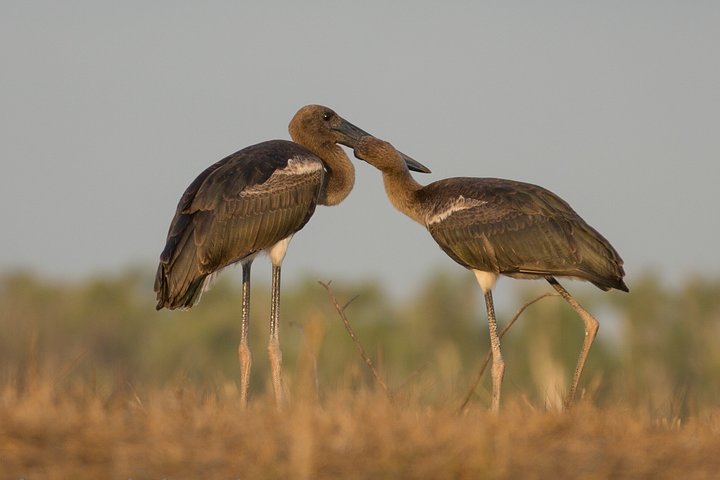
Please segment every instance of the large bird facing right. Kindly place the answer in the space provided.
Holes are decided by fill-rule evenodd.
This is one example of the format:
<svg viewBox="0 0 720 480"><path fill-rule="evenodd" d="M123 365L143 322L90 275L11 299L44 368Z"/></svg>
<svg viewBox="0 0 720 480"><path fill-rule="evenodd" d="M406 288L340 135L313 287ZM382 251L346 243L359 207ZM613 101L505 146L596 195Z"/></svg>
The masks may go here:
<svg viewBox="0 0 720 480"><path fill-rule="evenodd" d="M426 227L439 246L454 260L474 273L484 293L487 308L493 363L491 372L493 388L491 409L496 412L499 408L500 390L504 370L491 292L499 275L521 278L545 278L581 316L585 325L585 337L566 403L569 407L574 399L579 379L599 324L557 281L554 277L568 277L589 281L603 290L616 289L627 292L628 288L624 282L623 261L617 252L603 236L589 225L563 200L548 190L532 184L493 178L449 178L423 186L414 180L398 152L389 143L366 135L356 145L354 151L356 157L373 165L382 172L386 192L394 207Z"/></svg>
<svg viewBox="0 0 720 480"><path fill-rule="evenodd" d="M342 118L329 108L318 105L307 105L299 110L290 122L289 131L293 141L271 140L244 148L208 167L189 185L181 197L170 226L165 246L161 254L154 286L158 301L156 309L187 309L196 304L214 276L225 267L238 263L242 264L242 314L238 352L240 364L240 402L246 405L252 359L248 343L251 265L258 254L268 252L272 265L272 286L270 316L270 337L268 348L275 397L278 407L284 402L281 374L282 357L279 340L280 274L284 257L293 235L303 228L312 216L317 205L337 205L351 192L355 178L354 167L340 145L353 147L358 139L368 134ZM407 156L408 165L419 171L430 171Z"/></svg>

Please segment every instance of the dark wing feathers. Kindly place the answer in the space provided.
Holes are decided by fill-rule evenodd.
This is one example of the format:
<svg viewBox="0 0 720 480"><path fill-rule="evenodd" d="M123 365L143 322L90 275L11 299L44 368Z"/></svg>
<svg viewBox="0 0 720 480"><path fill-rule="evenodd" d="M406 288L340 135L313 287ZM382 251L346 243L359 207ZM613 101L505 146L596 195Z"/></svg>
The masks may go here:
<svg viewBox="0 0 720 480"><path fill-rule="evenodd" d="M194 217L195 229L194 242L197 248L200 261L207 271L212 271L238 261L271 246L302 228L313 214L323 174L322 170L318 169L311 173L285 178L281 176L270 177L262 186L262 191L219 202L213 210L197 212ZM246 189L252 193L254 187Z"/></svg>
<svg viewBox="0 0 720 480"><path fill-rule="evenodd" d="M222 268L255 254L300 230L313 214L324 176L323 164L318 158L301 146L287 141L275 140L248 147L212 165L193 181L181 198L169 230L167 242L160 259L155 284L158 301L157 308L188 308L198 300L207 276ZM307 168L291 170L287 167L301 164Z"/></svg>
<svg viewBox="0 0 720 480"><path fill-rule="evenodd" d="M628 290L622 279L624 275L622 259L606 239L590 226L563 200L551 192L539 186L506 180L485 178L457 178L436 182L421 190L418 197L430 206L427 227L434 239L449 256L465 267L519 277L566 276L584 279L605 290L612 288Z"/></svg>

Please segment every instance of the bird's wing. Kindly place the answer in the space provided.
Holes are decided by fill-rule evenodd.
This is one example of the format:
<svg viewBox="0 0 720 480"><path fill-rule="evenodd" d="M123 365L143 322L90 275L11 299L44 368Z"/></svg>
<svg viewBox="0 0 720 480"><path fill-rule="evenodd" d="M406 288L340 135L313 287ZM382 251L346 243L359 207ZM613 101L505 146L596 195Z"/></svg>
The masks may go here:
<svg viewBox="0 0 720 480"><path fill-rule="evenodd" d="M239 185L231 175L215 179L211 176L192 203L194 234L193 240L198 250L198 257L205 269L214 270L237 261L271 246L301 229L313 214L315 208L325 172L322 162L314 157L295 157L288 160L285 166L277 169L262 183Z"/></svg>
<svg viewBox="0 0 720 480"><path fill-rule="evenodd" d="M622 277L622 260L606 240L583 220L568 204L550 191L534 185L498 179L450 179L456 181L434 187L448 193L433 195L443 200L436 203L426 221L426 225L432 236L444 251L457 262L469 268L517 276L533 276L556 275L583 278L602 287L608 283L603 277Z"/></svg>
<svg viewBox="0 0 720 480"><path fill-rule="evenodd" d="M276 140L255 145L239 151L209 167L194 180L182 196L170 226L166 245L161 255L154 288L158 294L158 308L165 306L171 308L191 306L201 283L207 275L271 246L302 228L313 214L325 173L322 162L304 148L291 142Z"/></svg>

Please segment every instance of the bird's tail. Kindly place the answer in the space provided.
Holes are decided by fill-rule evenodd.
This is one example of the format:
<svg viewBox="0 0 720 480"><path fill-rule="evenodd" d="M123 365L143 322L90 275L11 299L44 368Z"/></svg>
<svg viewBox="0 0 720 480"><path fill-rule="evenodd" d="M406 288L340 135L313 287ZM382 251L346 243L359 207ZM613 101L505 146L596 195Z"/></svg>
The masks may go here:
<svg viewBox="0 0 720 480"><path fill-rule="evenodd" d="M198 302L209 279L208 274L200 270L200 265L196 257L197 253L195 244L192 239L194 231L188 218L180 217L178 224L173 224L164 250L161 255L156 275L154 287L157 297L157 311L163 308L174 309L188 309Z"/></svg>
<svg viewBox="0 0 720 480"><path fill-rule="evenodd" d="M174 309L188 309L197 303L205 289L206 284L208 279L208 275L201 275L189 281L175 281L168 271L165 265L161 263L158 267L155 282L155 289L157 296L157 300L156 311L163 308Z"/></svg>
<svg viewBox="0 0 720 480"><path fill-rule="evenodd" d="M580 269L586 274L586 278L595 285L603 290L617 289L626 292L630 291L623 279L625 272L623 266L623 261L619 254L603 236L589 225L585 224L577 231L575 237L578 243L578 248L582 261Z"/></svg>

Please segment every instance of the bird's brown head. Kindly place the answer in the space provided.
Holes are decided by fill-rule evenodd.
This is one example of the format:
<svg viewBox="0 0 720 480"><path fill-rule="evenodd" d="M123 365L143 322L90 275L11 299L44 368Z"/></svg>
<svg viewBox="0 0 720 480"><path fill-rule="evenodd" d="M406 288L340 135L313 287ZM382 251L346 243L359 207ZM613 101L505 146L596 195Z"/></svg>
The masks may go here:
<svg viewBox="0 0 720 480"><path fill-rule="evenodd" d="M301 108L295 115L289 125L289 133L294 142L309 146L315 146L327 148L333 144L341 144L353 148L358 139L369 134L356 126L345 120L330 108L318 105L308 105Z"/></svg>
<svg viewBox="0 0 720 480"><path fill-rule="evenodd" d="M403 170L406 165L408 169L429 174L430 170L414 160L397 151L390 143L369 135L361 138L356 144L354 150L354 154L356 158L363 160L382 171Z"/></svg>
<svg viewBox="0 0 720 480"><path fill-rule="evenodd" d="M373 136L344 119L331 109L320 105L307 105L298 110L289 125L289 133L294 142L301 144L315 151L331 148L333 144L340 144L354 149L362 138ZM429 169L405 155L398 152L411 170L426 173L430 173Z"/></svg>

